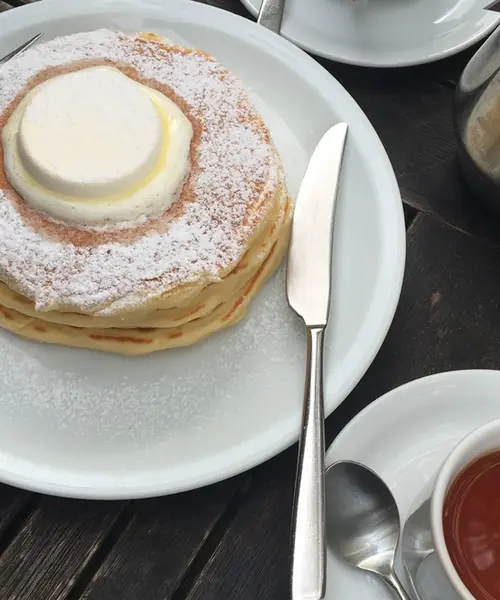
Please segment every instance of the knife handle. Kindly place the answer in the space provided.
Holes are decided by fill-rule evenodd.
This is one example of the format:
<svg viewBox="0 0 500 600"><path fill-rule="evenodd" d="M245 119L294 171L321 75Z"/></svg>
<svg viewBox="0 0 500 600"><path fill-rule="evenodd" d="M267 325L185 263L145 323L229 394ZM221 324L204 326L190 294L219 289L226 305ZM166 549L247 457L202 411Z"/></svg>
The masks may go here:
<svg viewBox="0 0 500 600"><path fill-rule="evenodd" d="M284 10L285 0L262 0L262 2L257 19L257 23L278 34L280 33L281 26Z"/></svg>
<svg viewBox="0 0 500 600"><path fill-rule="evenodd" d="M292 600L319 600L324 599L326 576L325 507L325 479L324 456L325 451L324 430L323 377L323 347L324 327L307 327L307 362L304 403L302 421L302 430L300 440L292 526L292 565L291 576Z"/></svg>

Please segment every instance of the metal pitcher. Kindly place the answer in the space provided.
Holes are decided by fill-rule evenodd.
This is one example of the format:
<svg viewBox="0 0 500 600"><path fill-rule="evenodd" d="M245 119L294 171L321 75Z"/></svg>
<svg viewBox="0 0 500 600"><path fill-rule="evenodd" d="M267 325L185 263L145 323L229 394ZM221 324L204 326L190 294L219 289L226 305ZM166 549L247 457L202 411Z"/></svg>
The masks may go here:
<svg viewBox="0 0 500 600"><path fill-rule="evenodd" d="M488 38L470 60L462 74L457 86L454 102L454 124L458 140L458 156L466 182L479 199L483 200L486 206L500 216L500 25Z"/></svg>

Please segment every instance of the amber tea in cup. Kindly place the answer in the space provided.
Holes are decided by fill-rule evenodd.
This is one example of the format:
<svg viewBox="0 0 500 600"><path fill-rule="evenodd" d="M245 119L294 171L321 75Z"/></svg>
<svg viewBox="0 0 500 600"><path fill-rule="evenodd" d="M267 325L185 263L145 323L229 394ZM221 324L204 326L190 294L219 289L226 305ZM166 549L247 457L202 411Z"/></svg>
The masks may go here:
<svg viewBox="0 0 500 600"><path fill-rule="evenodd" d="M500 600L500 448L481 455L470 462L457 475L449 487L443 503L443 535L450 559L459 577L476 600Z"/></svg>

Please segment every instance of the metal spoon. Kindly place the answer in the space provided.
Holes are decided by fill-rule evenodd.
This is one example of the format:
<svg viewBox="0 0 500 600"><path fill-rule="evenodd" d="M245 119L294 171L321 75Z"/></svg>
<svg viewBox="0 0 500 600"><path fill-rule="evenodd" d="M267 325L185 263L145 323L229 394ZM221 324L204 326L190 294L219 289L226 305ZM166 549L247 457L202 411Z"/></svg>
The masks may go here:
<svg viewBox="0 0 500 600"><path fill-rule="evenodd" d="M435 549L431 531L430 516L430 499L426 499L410 516L404 525L401 546L403 562L409 580L415 596L418 598L419 594L417 587L417 574L420 567L424 560L434 553Z"/></svg>
<svg viewBox="0 0 500 600"><path fill-rule="evenodd" d="M340 461L330 466L326 472L326 481L327 513L326 520L327 542L336 556L348 565L368 571L380 577L400 600L411 600L397 576L394 569L394 562L401 529L399 513L394 497L386 485L375 472L360 464L350 461Z"/></svg>
<svg viewBox="0 0 500 600"><path fill-rule="evenodd" d="M8 61L24 51L34 44L44 33L39 33L9 53L1 58L0 59L0 65L4 64Z"/></svg>
<svg viewBox="0 0 500 600"><path fill-rule="evenodd" d="M261 5L257 19L257 23L278 34L280 33L281 26L284 10L285 0L262 0Z"/></svg>

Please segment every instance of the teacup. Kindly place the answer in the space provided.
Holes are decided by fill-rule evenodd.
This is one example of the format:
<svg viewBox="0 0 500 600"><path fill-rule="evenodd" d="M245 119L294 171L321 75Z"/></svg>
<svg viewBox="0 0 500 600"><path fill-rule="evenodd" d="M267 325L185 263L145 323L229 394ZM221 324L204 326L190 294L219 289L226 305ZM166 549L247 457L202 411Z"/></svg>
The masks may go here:
<svg viewBox="0 0 500 600"><path fill-rule="evenodd" d="M483 426L475 430L460 441L446 458L439 471L436 478L431 498L430 511L430 523L435 550L435 554L446 577L461 600L484 600L488 595L473 595L466 584L459 575L451 556L450 549L447 544L444 525L443 512L448 495L458 477L460 477L469 466L492 452L500 451L500 419Z"/></svg>

